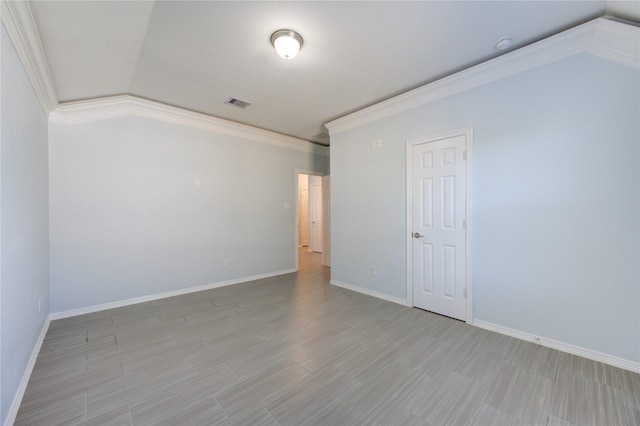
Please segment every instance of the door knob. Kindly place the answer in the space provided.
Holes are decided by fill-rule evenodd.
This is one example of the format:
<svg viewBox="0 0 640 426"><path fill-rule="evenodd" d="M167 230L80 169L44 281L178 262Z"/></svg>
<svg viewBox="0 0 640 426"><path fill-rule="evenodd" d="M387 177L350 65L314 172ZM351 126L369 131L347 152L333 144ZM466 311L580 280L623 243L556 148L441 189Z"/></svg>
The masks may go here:
<svg viewBox="0 0 640 426"><path fill-rule="evenodd" d="M416 238L421 238L424 236L422 235L418 232L414 232L416 233L413 233L413 237Z"/></svg>

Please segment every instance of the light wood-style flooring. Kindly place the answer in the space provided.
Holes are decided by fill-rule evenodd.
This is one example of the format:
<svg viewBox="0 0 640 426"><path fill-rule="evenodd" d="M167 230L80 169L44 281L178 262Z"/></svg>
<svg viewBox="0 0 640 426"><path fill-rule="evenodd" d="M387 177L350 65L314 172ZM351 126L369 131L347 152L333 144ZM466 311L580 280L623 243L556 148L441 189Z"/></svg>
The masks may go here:
<svg viewBox="0 0 640 426"><path fill-rule="evenodd" d="M381 300L329 285L330 270L320 265L321 255L300 252L300 272L51 322L15 423L21 425L89 424L130 425L211 425L425 425L456 424L491 425L640 425L640 375L470 326L458 321Z"/></svg>

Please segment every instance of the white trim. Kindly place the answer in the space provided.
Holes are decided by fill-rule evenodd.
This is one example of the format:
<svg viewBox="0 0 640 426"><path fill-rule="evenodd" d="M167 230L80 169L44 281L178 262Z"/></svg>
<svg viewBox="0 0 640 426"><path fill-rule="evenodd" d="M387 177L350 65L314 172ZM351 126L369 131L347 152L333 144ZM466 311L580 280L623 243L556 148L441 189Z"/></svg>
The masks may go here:
<svg viewBox="0 0 640 426"><path fill-rule="evenodd" d="M473 185L473 138L473 128L469 127L466 131L466 260L466 277L467 299L466 323L472 322L474 317L474 309L473 262L473 229L474 225L472 212L474 211L472 203Z"/></svg>
<svg viewBox="0 0 640 426"><path fill-rule="evenodd" d="M519 339L539 344L543 346L606 364L634 372L640 373L640 363L621 358L596 351L555 340L546 338L518 330L495 324L479 320L474 320L471 325Z"/></svg>
<svg viewBox="0 0 640 426"><path fill-rule="evenodd" d="M296 250L295 249L294 263L297 272L299 266L299 252L298 248L303 247L299 245L299 189L299 175L303 174L315 176L326 176L323 172L311 171L299 169L294 169L295 191L293 207L295 210L295 234L294 238Z"/></svg>
<svg viewBox="0 0 640 426"><path fill-rule="evenodd" d="M444 78L332 121L325 124L332 136L339 133L413 108L514 75L585 52L635 67L640 69L640 28L635 26L603 18L599 18L565 31Z"/></svg>
<svg viewBox="0 0 640 426"><path fill-rule="evenodd" d="M465 267L465 286L467 290L467 295L465 305L465 322L470 323L473 318L473 298L472 239L473 232L472 215L472 169L473 147L473 129L469 127L464 129L406 142L406 268L406 298L408 306L413 306L413 276L412 237L413 227L412 206L413 150L414 146L459 136L465 136L466 164L466 182L465 207L466 225L465 234L466 238Z"/></svg>
<svg viewBox="0 0 640 426"><path fill-rule="evenodd" d="M409 306L406 299L404 299L392 296L373 290L368 289L350 284L342 282L337 280L331 279L330 284L339 287L356 292L360 293L380 299L391 302L399 304L405 306Z"/></svg>
<svg viewBox="0 0 640 426"><path fill-rule="evenodd" d="M411 203L413 191L412 178L413 173L412 169L413 155L413 147L408 140L405 150L406 158L405 169L406 177L405 175L406 199L405 205L406 211L406 224L405 222L406 232L405 236L406 238L405 262L406 266L406 295L407 305L413 307L413 279L412 260L411 260L413 248L412 247L412 203Z"/></svg>
<svg viewBox="0 0 640 426"><path fill-rule="evenodd" d="M141 303L192 293L257 280L295 272L295 268L294 268L230 280L208 284L197 286L166 292L118 301L69 310L52 313L49 316L50 320L54 320L92 313L110 309L118 308Z"/></svg>
<svg viewBox="0 0 640 426"><path fill-rule="evenodd" d="M322 253L322 265L331 268L331 244L330 225L331 221L330 206L330 174L322 176L322 206L323 210L322 221L322 243L323 250Z"/></svg>
<svg viewBox="0 0 640 426"><path fill-rule="evenodd" d="M20 383L8 411L4 426L10 426L14 424L17 415L29 381L39 353L50 324L51 319L48 317L43 325L41 332L34 347L30 358L24 372Z"/></svg>
<svg viewBox="0 0 640 426"><path fill-rule="evenodd" d="M585 52L638 69L640 69L640 28L636 26L606 19L599 19L597 23L592 39Z"/></svg>
<svg viewBox="0 0 640 426"><path fill-rule="evenodd" d="M130 115L135 115L171 123L270 144L282 147L325 156L329 156L329 148L301 139L196 112L129 95L122 95L60 104L49 116L50 122L68 125L74 125Z"/></svg>
<svg viewBox="0 0 640 426"><path fill-rule="evenodd" d="M484 329L515 338L539 344L539 345L599 362L634 372L640 373L640 363L621 358L578 346L555 340L546 338L503 326L480 320L467 321L468 324ZM406 300L388 295L372 290L331 279L330 284L374 297L406 306L410 306Z"/></svg>
<svg viewBox="0 0 640 426"><path fill-rule="evenodd" d="M33 17L28 1L2 1L1 19L29 79L43 111L47 115L56 107L58 103L54 84L50 72L48 64Z"/></svg>

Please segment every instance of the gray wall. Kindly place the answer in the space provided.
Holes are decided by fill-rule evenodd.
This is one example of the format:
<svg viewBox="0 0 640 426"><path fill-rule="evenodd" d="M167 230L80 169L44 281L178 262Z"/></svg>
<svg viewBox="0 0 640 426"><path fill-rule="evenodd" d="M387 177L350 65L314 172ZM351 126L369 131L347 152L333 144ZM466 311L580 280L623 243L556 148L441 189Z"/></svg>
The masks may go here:
<svg viewBox="0 0 640 426"><path fill-rule="evenodd" d="M331 139L332 207L332 279L404 299L406 290L406 178L405 157L407 140L421 139L473 126L473 269L475 319L481 320L640 363L640 149L640 72L613 62L583 54L333 135ZM383 150L372 151L369 143L378 137L383 140ZM369 277L369 265L377 265L377 277Z"/></svg>
<svg viewBox="0 0 640 426"><path fill-rule="evenodd" d="M296 267L296 170L326 172L329 158L257 142L135 116L130 116L79 125L50 124L50 171L51 311L56 312L291 269ZM207 187L194 186L195 178L206 178ZM229 259L229 268L222 267L225 259ZM291 202L291 208L284 209L285 202Z"/></svg>
<svg viewBox="0 0 640 426"><path fill-rule="evenodd" d="M1 422L5 422L10 407L48 314L49 293L48 226L47 118L43 112L6 32L2 25L1 42L1 81L0 98L1 106L0 165L1 173L0 228L1 240L0 284L1 316L0 335L1 357ZM39 312L39 297L41 301L41 308Z"/></svg>

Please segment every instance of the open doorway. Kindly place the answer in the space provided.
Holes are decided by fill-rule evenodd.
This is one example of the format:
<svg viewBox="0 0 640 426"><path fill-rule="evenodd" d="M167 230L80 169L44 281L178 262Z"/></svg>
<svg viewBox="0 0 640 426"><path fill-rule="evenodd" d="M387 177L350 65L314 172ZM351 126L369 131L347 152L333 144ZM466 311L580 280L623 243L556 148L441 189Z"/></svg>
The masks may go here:
<svg viewBox="0 0 640 426"><path fill-rule="evenodd" d="M298 247L306 247L309 252L323 253L323 217L322 176L300 173L299 172L298 177Z"/></svg>
<svg viewBox="0 0 640 426"><path fill-rule="evenodd" d="M317 253L323 253L323 210L322 206L323 202L322 189L322 177L320 176L309 175L309 214L310 226L309 251Z"/></svg>
<svg viewBox="0 0 640 426"><path fill-rule="evenodd" d="M298 213L297 211L298 219L298 248L305 248L309 246L309 186L308 188L309 175L300 173L302 174L298 174Z"/></svg>
<svg viewBox="0 0 640 426"><path fill-rule="evenodd" d="M329 210L329 176L316 175L311 172L296 172L297 183L297 210L296 214L297 228L297 243L299 251L321 256L323 266L330 266L330 233Z"/></svg>

